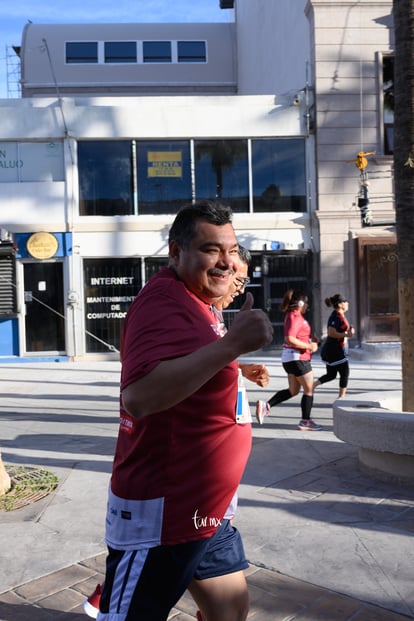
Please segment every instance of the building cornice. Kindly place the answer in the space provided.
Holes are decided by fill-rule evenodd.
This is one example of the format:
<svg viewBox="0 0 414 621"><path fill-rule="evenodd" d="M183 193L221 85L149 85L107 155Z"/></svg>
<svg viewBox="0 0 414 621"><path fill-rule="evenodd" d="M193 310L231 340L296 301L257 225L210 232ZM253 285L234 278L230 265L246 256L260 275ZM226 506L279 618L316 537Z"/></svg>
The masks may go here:
<svg viewBox="0 0 414 621"><path fill-rule="evenodd" d="M343 8L372 8L376 7L378 8L382 7L392 9L393 4L393 0L360 0L356 2L353 0L308 0L307 4L304 11L307 16L310 13L312 9L325 8L330 8L334 9Z"/></svg>

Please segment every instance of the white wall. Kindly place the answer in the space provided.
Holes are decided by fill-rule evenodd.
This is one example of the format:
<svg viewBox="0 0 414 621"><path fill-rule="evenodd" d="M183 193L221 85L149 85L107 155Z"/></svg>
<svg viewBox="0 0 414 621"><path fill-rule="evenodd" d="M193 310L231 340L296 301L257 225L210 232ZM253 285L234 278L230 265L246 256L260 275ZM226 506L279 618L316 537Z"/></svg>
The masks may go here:
<svg viewBox="0 0 414 621"><path fill-rule="evenodd" d="M58 88L61 93L101 92L106 93L170 91L178 93L181 89L210 92L235 92L236 78L234 60L234 23L182 23L172 23L76 24L33 24L25 25L22 42L22 88L24 97L56 93ZM136 41L139 45L143 41L167 41L186 40L207 41L207 63L106 63L66 64L65 43L81 41L98 42L113 41Z"/></svg>
<svg viewBox="0 0 414 621"><path fill-rule="evenodd" d="M143 255L162 254L159 235L172 222L172 216L126 216L113 218L83 217L78 215L76 139L169 139L253 137L288 137L305 136L304 104L285 106L276 103L273 95L257 96L106 98L63 98L61 107L55 98L15 100L0 103L0 135L8 145L15 141L60 139L64 141L66 183L62 181L48 181L33 183L0 183L1 226L13 232L48 230L52 232L72 231L81 235L77 241L81 254L96 256L101 254L124 256L134 254L138 238ZM235 224L247 247L253 250L261 250L273 241L281 241L284 248L311 247L311 234L308 214L291 213L259 214L236 214ZM313 137L307 146L309 185L314 190L313 167L311 163ZM119 252L115 252L111 244L115 244ZM310 204L316 204L313 195Z"/></svg>
<svg viewBox="0 0 414 621"><path fill-rule="evenodd" d="M306 85L307 62L310 58L310 48L309 25L305 15L306 0L236 0L235 4L237 37L238 85L239 94L290 93L293 97L295 93Z"/></svg>
<svg viewBox="0 0 414 621"><path fill-rule="evenodd" d="M365 284L358 281L360 269L354 240L359 237L386 238L392 243L395 235L393 193L393 157L383 155L381 69L378 53L391 51L393 43L392 0L343 0L336 2L329 0L309 0L307 12L313 37L312 60L314 71L316 118L316 161L318 185L318 214L321 254L320 272L321 286L321 300L339 291L349 298L356 315L359 295L358 287ZM370 206L376 226L362 229L358 200L361 178L354 161L359 151L374 151L376 155L370 156L367 169ZM324 326L327 309L321 304Z"/></svg>
<svg viewBox="0 0 414 621"><path fill-rule="evenodd" d="M66 132L71 136L79 138L164 138L199 137L294 136L306 134L302 106L287 107L278 103L273 95L263 96L215 96L103 98L63 98L61 110L55 98L17 100L0 100L0 135L2 140L17 140L65 137Z"/></svg>

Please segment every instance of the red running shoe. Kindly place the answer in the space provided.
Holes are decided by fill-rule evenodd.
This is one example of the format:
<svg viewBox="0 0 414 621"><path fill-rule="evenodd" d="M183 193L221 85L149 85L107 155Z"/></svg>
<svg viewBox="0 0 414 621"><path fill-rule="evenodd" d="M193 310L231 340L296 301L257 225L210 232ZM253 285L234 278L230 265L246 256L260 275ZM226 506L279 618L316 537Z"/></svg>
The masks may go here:
<svg viewBox="0 0 414 621"><path fill-rule="evenodd" d="M100 599L102 591L102 587L100 583L96 587L94 592L84 601L82 605L85 613L90 617L96 619L99 611L99 607Z"/></svg>

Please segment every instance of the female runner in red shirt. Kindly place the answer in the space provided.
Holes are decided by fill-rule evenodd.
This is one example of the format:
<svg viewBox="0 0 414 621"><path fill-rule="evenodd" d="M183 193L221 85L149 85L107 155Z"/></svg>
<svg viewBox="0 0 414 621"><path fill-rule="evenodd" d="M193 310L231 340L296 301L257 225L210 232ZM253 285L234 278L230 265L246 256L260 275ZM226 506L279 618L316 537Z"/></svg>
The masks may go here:
<svg viewBox="0 0 414 621"><path fill-rule="evenodd" d="M297 428L302 431L317 431L323 428L311 419L311 411L313 403L313 392L314 376L311 364L311 358L318 348L318 343L311 339L311 328L304 316L308 307L308 297L303 291L291 289L285 293L281 307L282 311L285 312L284 331L285 340L282 351L282 365L288 376L288 388L280 390L272 396L268 402L259 400L256 405L256 415L258 422L262 425L264 417L270 413L270 408L297 395L303 388L303 395L301 401L301 417Z"/></svg>

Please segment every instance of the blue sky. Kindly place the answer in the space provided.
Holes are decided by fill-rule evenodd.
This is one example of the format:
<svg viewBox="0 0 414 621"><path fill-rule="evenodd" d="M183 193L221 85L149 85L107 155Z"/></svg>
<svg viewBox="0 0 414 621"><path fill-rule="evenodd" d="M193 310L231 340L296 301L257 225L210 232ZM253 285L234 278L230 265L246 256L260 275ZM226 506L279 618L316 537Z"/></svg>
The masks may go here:
<svg viewBox="0 0 414 621"><path fill-rule="evenodd" d="M35 23L94 23L119 22L224 22L233 21L233 10L220 10L218 0L116 0L71 0L67 2L57 0L53 3L48 0L11 0L0 3L0 98L8 98L7 83L6 46L20 45L23 28L29 20Z"/></svg>

